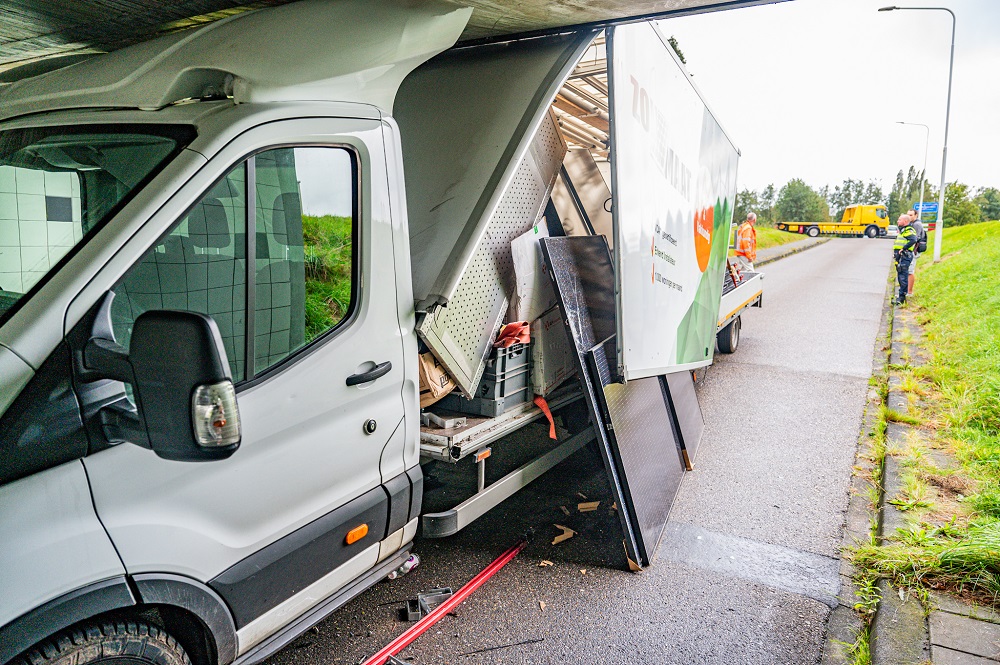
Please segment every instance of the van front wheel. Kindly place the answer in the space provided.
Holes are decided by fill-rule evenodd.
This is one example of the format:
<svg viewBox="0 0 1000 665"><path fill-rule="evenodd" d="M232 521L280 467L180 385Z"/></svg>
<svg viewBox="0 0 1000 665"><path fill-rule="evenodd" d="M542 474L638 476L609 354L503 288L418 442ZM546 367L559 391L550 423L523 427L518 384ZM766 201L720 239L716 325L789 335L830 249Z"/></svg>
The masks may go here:
<svg viewBox="0 0 1000 665"><path fill-rule="evenodd" d="M22 658L21 665L82 665L96 663L107 665L191 665L191 661L182 646L171 636L156 627L141 621L115 621L90 624L63 632L33 648Z"/></svg>

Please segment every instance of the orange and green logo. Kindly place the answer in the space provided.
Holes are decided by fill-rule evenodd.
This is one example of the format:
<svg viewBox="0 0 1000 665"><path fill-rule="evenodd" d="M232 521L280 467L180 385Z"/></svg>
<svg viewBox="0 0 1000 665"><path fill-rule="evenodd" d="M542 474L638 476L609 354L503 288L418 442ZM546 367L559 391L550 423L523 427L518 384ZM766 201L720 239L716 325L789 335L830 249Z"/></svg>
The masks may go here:
<svg viewBox="0 0 1000 665"><path fill-rule="evenodd" d="M715 210L714 206L710 206L695 213L694 236L694 243L697 261L700 272L704 273L708 266L711 253L712 243L712 236L714 228L714 214Z"/></svg>

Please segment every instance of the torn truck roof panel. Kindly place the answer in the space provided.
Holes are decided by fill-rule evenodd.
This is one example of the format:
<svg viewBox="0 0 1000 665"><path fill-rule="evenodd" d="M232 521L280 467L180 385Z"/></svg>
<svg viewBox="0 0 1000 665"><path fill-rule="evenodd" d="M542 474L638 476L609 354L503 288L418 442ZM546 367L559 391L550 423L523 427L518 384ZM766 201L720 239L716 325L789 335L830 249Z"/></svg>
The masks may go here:
<svg viewBox="0 0 1000 665"><path fill-rule="evenodd" d="M58 58L82 58L89 54L113 51L172 32L194 29L248 10L289 4L292 0L174 0L167 2L156 0L6 0L0 27L0 72L20 66L44 67L65 65L72 61ZM773 2L777 0L449 0L451 7L471 7L472 15L461 36L460 41L503 38L514 35L629 19L663 17ZM47 59L57 60L53 65L43 65ZM374 7L383 3L376 0L369 3ZM413 2L411 6L418 7L425 3Z"/></svg>
<svg viewBox="0 0 1000 665"><path fill-rule="evenodd" d="M370 104L390 114L399 84L416 66L453 45L465 26L472 10L440 1L415 3L393 0L372 3L368 0L305 0L290 5L236 14L192 30L174 33L27 79L0 88L0 119L55 109L108 107L154 109L189 98L231 95L236 102L315 101L356 102Z"/></svg>

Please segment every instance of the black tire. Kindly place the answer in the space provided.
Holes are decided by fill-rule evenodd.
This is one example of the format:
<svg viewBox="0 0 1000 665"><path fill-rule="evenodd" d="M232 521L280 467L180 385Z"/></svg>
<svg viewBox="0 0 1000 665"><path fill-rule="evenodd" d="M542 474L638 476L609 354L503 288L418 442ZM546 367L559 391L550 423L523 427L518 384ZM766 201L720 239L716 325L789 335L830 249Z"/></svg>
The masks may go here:
<svg viewBox="0 0 1000 665"><path fill-rule="evenodd" d="M876 238L879 233L878 227L874 225L871 225L866 228L865 235L869 238Z"/></svg>
<svg viewBox="0 0 1000 665"><path fill-rule="evenodd" d="M807 229L807 236L814 238L818 236L820 232L818 227L812 226Z"/></svg>
<svg viewBox="0 0 1000 665"><path fill-rule="evenodd" d="M21 660L21 665L83 665L91 663L100 663L104 665L191 665L191 661L183 648L174 638L158 628L141 621L117 621L91 624L65 631L29 650Z"/></svg>
<svg viewBox="0 0 1000 665"><path fill-rule="evenodd" d="M717 341L720 352L728 354L734 353L738 347L740 334L741 322L740 316L733 320L727 326L717 333Z"/></svg>

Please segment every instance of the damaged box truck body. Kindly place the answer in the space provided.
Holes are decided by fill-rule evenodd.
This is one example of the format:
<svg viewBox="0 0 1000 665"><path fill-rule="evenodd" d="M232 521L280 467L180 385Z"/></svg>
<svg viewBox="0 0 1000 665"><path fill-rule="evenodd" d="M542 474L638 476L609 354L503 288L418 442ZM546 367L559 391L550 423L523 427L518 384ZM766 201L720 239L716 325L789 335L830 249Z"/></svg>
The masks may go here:
<svg viewBox="0 0 1000 665"><path fill-rule="evenodd" d="M469 14L450 5L306 2L237 16L192 33L179 33L9 86L0 93L0 443L5 461L0 474L0 661L5 663L69 625L161 607L166 627L213 663L258 662L402 563L421 521L427 536L451 534L595 439L619 504L626 554L636 567L651 564L676 487L700 436L700 416L688 369L709 363L717 331L737 154L655 29L644 22L603 33L587 31L451 50ZM550 450L514 471L447 511L423 515L421 462L454 463L543 416L535 392L553 409L586 407L590 424L559 430ZM536 375L546 367L548 383L524 377L526 399L458 426L453 412L430 406L450 428L421 426L419 362L423 345L455 384L458 404L480 395L483 382L515 377L493 363L496 330L531 310ZM263 59L249 57L238 46L288 32L298 35ZM533 299L518 291L515 267L524 255L535 272ZM728 277L748 305L759 299L759 276ZM510 247L535 232L540 239L523 253Z"/></svg>

